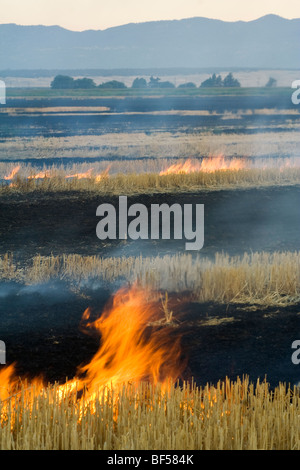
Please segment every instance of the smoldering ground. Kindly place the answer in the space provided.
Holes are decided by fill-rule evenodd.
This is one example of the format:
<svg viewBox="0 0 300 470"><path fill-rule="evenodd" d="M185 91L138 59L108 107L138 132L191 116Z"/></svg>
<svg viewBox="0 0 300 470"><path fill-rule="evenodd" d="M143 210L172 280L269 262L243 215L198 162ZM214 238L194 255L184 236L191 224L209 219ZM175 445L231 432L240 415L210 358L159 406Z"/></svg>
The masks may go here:
<svg viewBox="0 0 300 470"><path fill-rule="evenodd" d="M185 252L185 240L99 240L96 235L97 218L96 213L97 207L103 203L111 203L117 207L119 198L84 194L68 194L52 193L38 196L34 194L0 197L0 220L2 231L0 241L0 253L13 252L20 259L27 259L38 254L47 256L51 254L74 253L85 255L118 256L137 255L152 256ZM298 206L300 195L300 187L293 186L238 190L204 191L194 194L145 195L128 197L128 204L141 203L150 208L152 203L182 204L204 204L205 211L204 224L204 245L200 252L204 255L213 255L217 252L226 252L231 255L254 251L279 251L283 250L294 251L299 249L300 216Z"/></svg>

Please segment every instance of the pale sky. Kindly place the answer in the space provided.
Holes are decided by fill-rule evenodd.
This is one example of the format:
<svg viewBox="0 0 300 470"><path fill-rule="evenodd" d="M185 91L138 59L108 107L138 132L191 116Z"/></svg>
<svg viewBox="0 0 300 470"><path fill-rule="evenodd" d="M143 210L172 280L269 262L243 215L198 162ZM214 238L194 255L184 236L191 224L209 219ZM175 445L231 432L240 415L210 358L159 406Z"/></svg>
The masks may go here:
<svg viewBox="0 0 300 470"><path fill-rule="evenodd" d="M219 19L227 21L249 21L268 14L276 14L286 18L300 18L300 0L172 0L0 0L0 23L15 23L25 25L58 25L68 29L80 31L88 29L103 29L124 24L158 20L169 20L196 17L203 17Z"/></svg>

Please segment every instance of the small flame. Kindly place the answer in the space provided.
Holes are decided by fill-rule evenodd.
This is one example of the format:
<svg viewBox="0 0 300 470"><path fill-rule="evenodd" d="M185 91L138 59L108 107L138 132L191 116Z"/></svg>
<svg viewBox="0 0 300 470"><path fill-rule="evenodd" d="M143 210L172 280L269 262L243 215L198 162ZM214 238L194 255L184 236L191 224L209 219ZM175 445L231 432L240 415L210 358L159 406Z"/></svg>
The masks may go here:
<svg viewBox="0 0 300 470"><path fill-rule="evenodd" d="M92 175L93 169L94 168L92 168L87 171L82 173L78 173L71 175L66 175L66 179L72 178L83 179L92 179L93 177L93 173ZM110 166L108 166L102 173L98 174L94 177L95 181L96 182L100 182L104 177L108 176L110 168Z"/></svg>
<svg viewBox="0 0 300 470"><path fill-rule="evenodd" d="M46 171L42 171L36 174L28 176L28 179L39 179L50 178L51 176L51 171L49 170L44 170Z"/></svg>
<svg viewBox="0 0 300 470"><path fill-rule="evenodd" d="M65 175L65 179L79 179L77 180L86 179L92 179L94 178L96 182L100 182L105 176L108 176L110 167L108 167L103 173L99 174L94 177L92 171L93 173L93 168L91 168L85 172ZM28 179L39 179L50 178L55 176L57 175L50 170L46 170L30 176L28 176Z"/></svg>
<svg viewBox="0 0 300 470"><path fill-rule="evenodd" d="M93 167L87 171L83 173L79 173L72 175L66 175L66 179L73 178L82 179L87 178L91 178L92 176Z"/></svg>
<svg viewBox="0 0 300 470"><path fill-rule="evenodd" d="M224 156L220 155L221 156L204 158L201 162L194 162L190 159L189 159L183 163L172 164L169 168L160 172L160 175L177 174L189 174L195 172L202 172L209 173L222 170L239 170L247 168L247 162L243 159L228 159L226 160Z"/></svg>
<svg viewBox="0 0 300 470"><path fill-rule="evenodd" d="M106 169L105 171L104 171L100 174L95 177L95 181L98 182L99 182L104 178L109 176L109 171L111 167L111 165L109 165Z"/></svg>
<svg viewBox="0 0 300 470"><path fill-rule="evenodd" d="M19 164L18 166L17 166L13 169L9 175L4 177L4 180L8 181L13 179L19 171L21 167Z"/></svg>

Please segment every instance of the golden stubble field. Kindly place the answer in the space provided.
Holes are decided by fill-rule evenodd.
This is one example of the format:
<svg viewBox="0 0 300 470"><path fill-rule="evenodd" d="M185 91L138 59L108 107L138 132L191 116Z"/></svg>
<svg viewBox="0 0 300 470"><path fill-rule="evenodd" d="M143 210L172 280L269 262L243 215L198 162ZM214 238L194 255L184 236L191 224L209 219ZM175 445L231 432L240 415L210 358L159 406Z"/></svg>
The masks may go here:
<svg viewBox="0 0 300 470"><path fill-rule="evenodd" d="M249 135L227 134L215 135L209 132L195 133L184 133L156 132L146 133L137 131L132 133L108 133L97 135L84 136L44 137L40 136L27 138L23 137L8 137L1 144L0 156L7 161L12 160L25 160L29 158L37 158L42 163L43 159L70 158L70 165L73 157L86 159L90 158L109 159L115 157L139 160L143 156L143 160L150 159L149 165L160 165L160 159L169 158L182 158L182 159L222 154L227 157L247 157L274 156L283 157L288 156L299 157L299 146L300 134L296 128L294 133L284 128L279 133L263 133L256 135ZM124 167L130 166L130 161L122 163ZM143 164L147 172L147 160ZM291 128L295 127L291 124Z"/></svg>

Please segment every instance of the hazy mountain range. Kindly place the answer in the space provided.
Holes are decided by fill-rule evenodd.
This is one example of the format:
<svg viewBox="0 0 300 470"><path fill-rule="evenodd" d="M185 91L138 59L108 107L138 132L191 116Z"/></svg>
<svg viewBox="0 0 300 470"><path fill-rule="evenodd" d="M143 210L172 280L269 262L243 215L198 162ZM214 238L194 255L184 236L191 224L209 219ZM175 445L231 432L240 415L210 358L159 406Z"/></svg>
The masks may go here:
<svg viewBox="0 0 300 470"><path fill-rule="evenodd" d="M208 68L212 67L239 68L265 68L300 69L300 19L289 20L273 15L268 15L254 21L225 22L218 20L199 18L129 24L104 30L89 30L82 32L70 31L58 26L21 26L14 24L0 24L0 70L17 69L84 69L187 67Z"/></svg>

